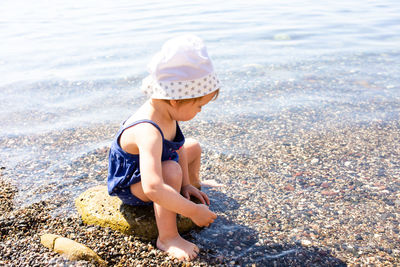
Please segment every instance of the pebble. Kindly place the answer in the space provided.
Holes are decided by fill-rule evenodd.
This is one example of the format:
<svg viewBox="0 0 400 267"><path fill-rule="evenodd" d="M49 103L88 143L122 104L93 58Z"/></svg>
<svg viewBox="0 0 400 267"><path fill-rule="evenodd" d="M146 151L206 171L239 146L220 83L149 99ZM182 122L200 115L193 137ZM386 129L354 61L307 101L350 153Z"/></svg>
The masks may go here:
<svg viewBox="0 0 400 267"><path fill-rule="evenodd" d="M291 185L287 185L283 188L286 190L289 191L293 191L296 189Z"/></svg>
<svg viewBox="0 0 400 267"><path fill-rule="evenodd" d="M321 193L322 195L327 196L334 196L338 194L339 193L329 190L323 190Z"/></svg>
<svg viewBox="0 0 400 267"><path fill-rule="evenodd" d="M330 187L330 184L326 182L323 182L321 185L322 188L326 188Z"/></svg>
<svg viewBox="0 0 400 267"><path fill-rule="evenodd" d="M96 263L101 266L106 266L106 263L92 250L86 246L82 244L67 238L52 234L45 234L40 237L42 245L56 252L65 256L71 260L74 261L84 260L97 262Z"/></svg>
<svg viewBox="0 0 400 267"><path fill-rule="evenodd" d="M301 245L307 247L311 246L312 242L308 240L301 240Z"/></svg>

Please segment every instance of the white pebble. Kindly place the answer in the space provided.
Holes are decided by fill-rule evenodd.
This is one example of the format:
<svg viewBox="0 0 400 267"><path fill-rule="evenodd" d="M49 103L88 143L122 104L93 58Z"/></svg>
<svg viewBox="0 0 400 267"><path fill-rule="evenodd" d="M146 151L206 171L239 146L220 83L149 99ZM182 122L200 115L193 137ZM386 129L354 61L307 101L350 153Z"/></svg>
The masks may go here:
<svg viewBox="0 0 400 267"><path fill-rule="evenodd" d="M311 244L311 241L307 240L301 240L301 245L307 247L311 246L312 242Z"/></svg>

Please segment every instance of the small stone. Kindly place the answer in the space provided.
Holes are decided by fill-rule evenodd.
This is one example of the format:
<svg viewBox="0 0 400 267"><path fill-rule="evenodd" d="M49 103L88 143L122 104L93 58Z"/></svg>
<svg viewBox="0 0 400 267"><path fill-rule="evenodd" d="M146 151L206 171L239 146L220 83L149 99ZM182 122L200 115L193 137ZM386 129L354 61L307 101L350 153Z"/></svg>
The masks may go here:
<svg viewBox="0 0 400 267"><path fill-rule="evenodd" d="M347 161L343 164L347 167L349 167L351 164L351 162L349 161Z"/></svg>
<svg viewBox="0 0 400 267"><path fill-rule="evenodd" d="M52 234L45 234L41 236L41 241L42 245L60 254L64 255L71 260L80 260L93 261L97 262L101 266L106 266L106 262L99 257L95 252L86 246L73 240L56 235Z"/></svg>
<svg viewBox="0 0 400 267"><path fill-rule="evenodd" d="M283 188L287 191L293 191L296 189L291 185L289 184L287 185Z"/></svg>
<svg viewBox="0 0 400 267"><path fill-rule="evenodd" d="M384 233L385 232L385 228L381 226L377 226L376 229L379 233Z"/></svg>
<svg viewBox="0 0 400 267"><path fill-rule="evenodd" d="M327 188L331 185L327 182L323 182L321 185L322 188Z"/></svg>
<svg viewBox="0 0 400 267"><path fill-rule="evenodd" d="M329 190L325 190L321 192L322 195L327 196L334 196L338 194L339 193Z"/></svg>
<svg viewBox="0 0 400 267"><path fill-rule="evenodd" d="M311 164L315 165L316 164L320 161L318 160L320 159L314 158L311 160Z"/></svg>
<svg viewBox="0 0 400 267"><path fill-rule="evenodd" d="M308 247L311 246L312 242L308 240L304 239L305 240L301 240L301 242L300 242L302 246Z"/></svg>
<svg viewBox="0 0 400 267"><path fill-rule="evenodd" d="M222 262L224 260L224 256L220 255L216 257L216 260L220 262Z"/></svg>

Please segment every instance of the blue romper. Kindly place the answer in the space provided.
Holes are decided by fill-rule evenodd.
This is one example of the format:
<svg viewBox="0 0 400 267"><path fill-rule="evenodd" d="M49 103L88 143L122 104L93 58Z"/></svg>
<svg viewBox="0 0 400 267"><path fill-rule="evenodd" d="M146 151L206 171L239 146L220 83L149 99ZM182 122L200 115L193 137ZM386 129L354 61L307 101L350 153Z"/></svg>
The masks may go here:
<svg viewBox="0 0 400 267"><path fill-rule="evenodd" d="M178 162L179 157L177 151L183 146L185 139L177 122L176 125L176 135L173 141L166 140L159 126L154 122L150 120L140 120L126 126L123 125L118 132L111 145L109 156L108 178L107 182L108 188L108 193L113 196L118 196L124 204L133 205L151 205L153 202L144 202L133 195L130 191L130 185L134 184L141 181L141 177L139 163L139 154L131 154L124 151L121 147L119 142L121 134L127 129L141 123L149 123L155 126L160 131L163 142L161 161L172 160Z"/></svg>

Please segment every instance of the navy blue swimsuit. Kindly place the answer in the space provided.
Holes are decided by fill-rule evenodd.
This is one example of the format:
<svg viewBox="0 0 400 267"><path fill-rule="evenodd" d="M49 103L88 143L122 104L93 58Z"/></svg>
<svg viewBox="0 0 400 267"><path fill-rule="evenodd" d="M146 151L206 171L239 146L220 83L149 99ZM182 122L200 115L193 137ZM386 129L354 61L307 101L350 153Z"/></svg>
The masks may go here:
<svg viewBox="0 0 400 267"><path fill-rule="evenodd" d="M185 139L177 122L176 125L176 135L173 141L166 140L159 126L154 122L150 120L140 120L126 126L123 125L120 129L112 142L109 154L109 159L108 178L107 182L108 188L108 193L113 196L117 196L122 200L124 204L133 205L149 205L153 202L144 202L133 195L130 191L130 185L134 184L141 181L141 177L139 163L139 154L131 154L124 151L119 144L120 137L124 130L141 123L149 123L155 126L160 131L163 141L163 145L161 161L172 160L178 162L179 158L177 151L183 146Z"/></svg>

